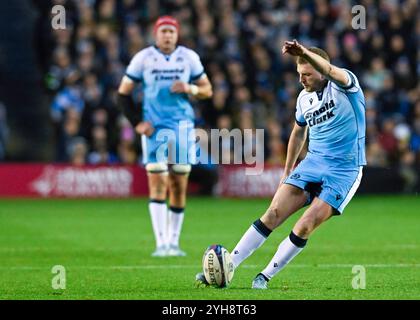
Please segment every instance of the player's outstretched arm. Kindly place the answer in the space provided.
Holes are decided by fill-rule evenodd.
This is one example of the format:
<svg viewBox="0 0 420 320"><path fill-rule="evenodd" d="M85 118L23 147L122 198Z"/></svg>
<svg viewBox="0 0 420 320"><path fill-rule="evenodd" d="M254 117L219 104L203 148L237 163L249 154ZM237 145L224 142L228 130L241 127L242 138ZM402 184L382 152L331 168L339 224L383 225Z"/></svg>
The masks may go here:
<svg viewBox="0 0 420 320"><path fill-rule="evenodd" d="M199 99L207 99L212 97L213 93L211 84L207 76L203 75L202 77L196 80L194 84L190 84L179 81L174 82L170 90L175 93L183 93L190 94L194 96Z"/></svg>
<svg viewBox="0 0 420 320"><path fill-rule="evenodd" d="M284 173L281 179L280 184L284 181L294 168L296 162L298 157L301 152L306 140L307 134L307 126L303 127L295 124L290 136L288 145L287 150L287 154Z"/></svg>
<svg viewBox="0 0 420 320"><path fill-rule="evenodd" d="M328 79L332 81L341 86L347 86L349 83L349 77L346 71L343 69L333 65L329 62L320 56L310 51L305 47L299 43L295 40L291 41L286 41L282 49L282 54L288 53L294 56L299 56L303 58L309 62L314 68Z"/></svg>

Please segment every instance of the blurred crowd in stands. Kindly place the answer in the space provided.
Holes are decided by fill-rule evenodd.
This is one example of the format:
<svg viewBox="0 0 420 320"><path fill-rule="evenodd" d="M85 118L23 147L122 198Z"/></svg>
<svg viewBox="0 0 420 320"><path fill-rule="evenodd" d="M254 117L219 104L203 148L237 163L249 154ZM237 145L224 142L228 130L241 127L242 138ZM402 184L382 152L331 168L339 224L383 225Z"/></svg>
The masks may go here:
<svg viewBox="0 0 420 320"><path fill-rule="evenodd" d="M355 30L352 26L352 1L239 0L53 0L37 2L40 9L50 19L39 19L37 43L41 66L45 74L44 83L51 100L51 117L56 129L56 161L68 161L76 164L121 163L132 164L141 161L141 150L138 138L127 120L120 114L116 105L116 90L130 60L138 51L154 43L152 29L156 18L163 14L170 14L178 18L181 24L180 43L195 50L200 56L213 85L214 95L211 100L193 103L196 113L198 127L206 129L215 128L265 129L265 160L271 164L284 164L288 138L293 125L296 99L301 89L294 62L290 56L280 54L283 41L295 38L306 46L319 46L329 53L332 63L351 70L359 77L366 98L367 132L367 157L369 166L384 167L400 167L410 176L410 168L420 164L420 86L418 82L420 67L420 11L416 0L378 0L357 1L366 9L366 28ZM53 30L50 24L52 5L65 5L67 29ZM141 102L140 88L135 95L137 102ZM221 145L224 156L232 151Z"/></svg>

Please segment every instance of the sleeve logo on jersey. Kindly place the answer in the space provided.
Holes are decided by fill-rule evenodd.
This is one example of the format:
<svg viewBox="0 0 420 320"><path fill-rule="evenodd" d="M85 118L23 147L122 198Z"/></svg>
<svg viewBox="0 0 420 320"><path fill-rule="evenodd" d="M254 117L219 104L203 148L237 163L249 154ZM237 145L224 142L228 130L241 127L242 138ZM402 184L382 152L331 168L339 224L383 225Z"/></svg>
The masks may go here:
<svg viewBox="0 0 420 320"><path fill-rule="evenodd" d="M307 120L310 127L312 127L319 124L324 122L329 119L335 116L334 111L335 110L331 110L335 105L334 101L330 99L330 101L325 103L322 107L312 113L308 112L305 116L305 120Z"/></svg>
<svg viewBox="0 0 420 320"><path fill-rule="evenodd" d="M181 79L180 74L182 74L186 71L183 69L176 68L174 69L152 69L151 74L155 76L155 81L170 81L179 80Z"/></svg>

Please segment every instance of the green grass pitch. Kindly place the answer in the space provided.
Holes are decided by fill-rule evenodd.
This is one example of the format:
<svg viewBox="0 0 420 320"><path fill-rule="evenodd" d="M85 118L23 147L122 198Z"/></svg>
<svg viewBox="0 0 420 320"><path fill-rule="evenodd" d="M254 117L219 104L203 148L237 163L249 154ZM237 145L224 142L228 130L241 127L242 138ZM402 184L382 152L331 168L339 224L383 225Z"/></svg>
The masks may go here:
<svg viewBox="0 0 420 320"><path fill-rule="evenodd" d="M236 270L233 282L228 289L194 288L194 276L201 268L202 254L209 244L219 243L231 250L252 222L264 212L270 200L251 200L204 198L189 198L181 241L182 248L188 253L187 257L154 258L150 255L155 247L146 199L82 200L0 200L0 299L157 299L161 300L260 299L420 299L420 196L356 196L348 206L343 216L332 218L317 230L310 239L305 250L269 283L269 290L259 291L250 289L252 279L269 262L279 243L289 232L302 211L293 216L270 236L266 243ZM61 264L66 269L66 289L53 290L52 285L52 267ZM366 289L352 289L353 265L361 265L366 269Z"/></svg>

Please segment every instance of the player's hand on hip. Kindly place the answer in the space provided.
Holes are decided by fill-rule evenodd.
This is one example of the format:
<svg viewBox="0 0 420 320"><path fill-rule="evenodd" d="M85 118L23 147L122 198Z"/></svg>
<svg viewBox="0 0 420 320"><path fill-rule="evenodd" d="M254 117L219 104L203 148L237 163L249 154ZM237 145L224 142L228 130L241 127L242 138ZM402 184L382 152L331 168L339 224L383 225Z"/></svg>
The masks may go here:
<svg viewBox="0 0 420 320"><path fill-rule="evenodd" d="M285 41L285 42L282 48L282 52L283 54L288 53L292 55L293 56L299 56L303 55L306 48L302 45L295 39L292 41Z"/></svg>
<svg viewBox="0 0 420 320"><path fill-rule="evenodd" d="M141 122L135 127L135 131L139 134L148 136L148 137L152 135L154 131L154 128L150 122L144 121L142 122Z"/></svg>
<svg viewBox="0 0 420 320"><path fill-rule="evenodd" d="M190 85L187 83L179 81L175 81L171 87L171 92L176 93L186 93L186 94L190 93Z"/></svg>

